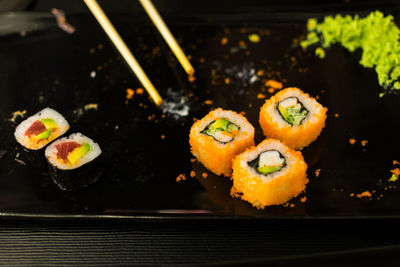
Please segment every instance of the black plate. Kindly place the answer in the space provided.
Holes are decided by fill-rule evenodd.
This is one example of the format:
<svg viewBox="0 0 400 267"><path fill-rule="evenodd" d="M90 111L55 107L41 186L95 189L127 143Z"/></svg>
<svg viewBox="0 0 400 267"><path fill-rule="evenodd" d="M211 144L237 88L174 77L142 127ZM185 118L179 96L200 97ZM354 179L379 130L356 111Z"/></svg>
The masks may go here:
<svg viewBox="0 0 400 267"><path fill-rule="evenodd" d="M168 218L177 215L199 218L230 218L239 216L269 218L283 217L288 218L398 217L400 213L400 200L398 182L388 182L394 159L400 161L398 137L400 116L398 110L400 99L398 95L378 96L381 91L374 70L364 68L358 64L359 54L351 54L339 46L328 49L326 59L317 59L311 51L304 52L295 43L305 32L306 14L289 13L253 17L247 25L241 17L221 16L195 16L188 18L168 18L169 25L191 59L196 71L196 82L190 83L159 35L146 18L135 15L120 14L110 17L166 101L175 106L174 113L157 109L146 95L135 94L132 100L126 100L126 89L141 87L90 15L69 16L69 22L77 28L72 36L57 28L51 14L21 14L2 14L1 21L15 21L7 28L3 28L0 44L0 77L1 81L0 114L0 211L2 216L99 217L138 218L145 216ZM271 96L264 84L269 79L282 81L285 87L296 86L316 97L329 109L326 127L319 138L302 152L308 165L309 182L306 192L284 205L258 210L246 202L230 197L229 192L232 185L228 178L213 175L197 162L193 162L188 143L189 130L194 118L202 118L211 108L219 107L244 112L256 129L256 143L263 139L258 121L258 112L265 99L258 99L258 93ZM16 124L8 121L15 110L27 110L27 117L48 105L64 115L72 126L68 133L81 132L97 141L103 149L104 173L99 181L78 192L63 192L51 181L44 160L43 151L27 151L16 142L13 135ZM256 32L262 40L258 43L251 43L247 36ZM84 106L91 103L99 104L97 110L85 110ZM175 180L179 174L186 174L187 180L179 182ZM372 192L372 197L357 198L364 191ZM358 140L353 146L349 142L350 137ZM182 116L186 108L190 108L187 116ZM197 174L194 178L189 177L192 170ZM227 38L227 44L221 44L222 38ZM369 141L365 146L361 145L362 140ZM319 176L314 175L317 169L321 170ZM208 177L202 178L204 172Z"/></svg>

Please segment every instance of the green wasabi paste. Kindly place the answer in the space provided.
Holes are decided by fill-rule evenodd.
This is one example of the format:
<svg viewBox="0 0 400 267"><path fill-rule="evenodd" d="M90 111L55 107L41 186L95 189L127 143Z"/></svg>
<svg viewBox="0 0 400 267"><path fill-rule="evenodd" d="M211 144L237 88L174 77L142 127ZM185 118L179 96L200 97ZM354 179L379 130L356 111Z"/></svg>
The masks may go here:
<svg viewBox="0 0 400 267"><path fill-rule="evenodd" d="M318 44L323 47L319 47L314 51L318 57L323 58L325 55L323 48L327 48L334 44L339 43L348 50L352 52L360 48L362 49L362 55L359 63L363 66L369 68L374 68L378 76L379 84L386 88L400 89L400 48L399 35L400 31L393 20L393 16L385 16L379 11L371 12L366 18L360 18L357 15L353 17L348 15L344 16L338 15L334 17L328 16L320 23L314 18L310 18L307 23L308 34L306 39L299 44L305 49L313 44Z"/></svg>

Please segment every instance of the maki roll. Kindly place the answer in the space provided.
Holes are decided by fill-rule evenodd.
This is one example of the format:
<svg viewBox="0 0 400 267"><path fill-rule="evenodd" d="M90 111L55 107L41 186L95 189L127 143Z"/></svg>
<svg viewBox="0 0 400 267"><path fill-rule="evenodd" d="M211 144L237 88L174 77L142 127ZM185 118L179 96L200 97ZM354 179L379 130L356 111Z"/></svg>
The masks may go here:
<svg viewBox="0 0 400 267"><path fill-rule="evenodd" d="M50 108L45 108L34 115L21 122L16 128L14 134L17 141L23 146L29 149L37 150L42 148L52 141L65 133L69 129L69 125L63 116L56 111Z"/></svg>
<svg viewBox="0 0 400 267"><path fill-rule="evenodd" d="M49 165L50 174L55 183L62 189L65 190L70 191L85 187L94 182L101 176L101 168L99 168L99 164L94 164L94 160L101 154L101 150L98 144L89 138L79 133L74 133L67 137L59 139L47 147L45 151L45 155Z"/></svg>
<svg viewBox="0 0 400 267"><path fill-rule="evenodd" d="M254 127L249 123L245 117L235 112L219 108L210 112L203 118L194 123L190 131L189 139L192 154L209 170L218 175L222 174L226 176L230 176L232 169L232 160L235 156L254 144Z"/></svg>
<svg viewBox="0 0 400 267"><path fill-rule="evenodd" d="M287 88L279 92L266 101L264 105L261 107L259 120L265 136L269 138L275 138L280 140L289 146L295 149L301 149L306 146L307 146L317 138L322 130L325 126L326 115L327 109L320 104L313 98L299 89L294 87L290 88Z"/></svg>
<svg viewBox="0 0 400 267"><path fill-rule="evenodd" d="M276 205L284 203L301 193L305 188L308 181L306 174L307 166L301 153L290 148L278 140L274 139L266 139L256 147L252 147L236 157L233 162L233 175L232 173L233 186L231 192L232 196L239 196L259 209L269 205Z"/></svg>

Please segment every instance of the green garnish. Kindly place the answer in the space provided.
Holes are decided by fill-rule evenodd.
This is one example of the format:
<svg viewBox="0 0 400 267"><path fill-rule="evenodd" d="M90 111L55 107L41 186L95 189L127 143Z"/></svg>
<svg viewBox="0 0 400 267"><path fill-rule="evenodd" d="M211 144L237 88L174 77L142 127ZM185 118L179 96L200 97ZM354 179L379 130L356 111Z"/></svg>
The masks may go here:
<svg viewBox="0 0 400 267"><path fill-rule="evenodd" d="M216 132L225 131L229 133L233 133L238 131L239 129L239 127L235 124L228 121L228 120L224 118L220 118L210 124L206 129L201 132L203 133L212 136L214 136Z"/></svg>
<svg viewBox="0 0 400 267"><path fill-rule="evenodd" d="M57 126L57 125L53 119L41 119L42 124L43 123L46 128L46 129L50 129L58 127Z"/></svg>
<svg viewBox="0 0 400 267"><path fill-rule="evenodd" d="M319 43L326 49L334 44L339 43L351 52L353 52L358 49L362 49L362 55L359 63L363 66L369 68L374 68L378 76L379 84L385 88L390 87L396 90L400 90L400 82L398 81L400 77L400 46L399 37L400 31L394 22L393 16L385 16L379 11L371 12L366 18L360 18L357 15L353 17L349 16L336 15L335 17L330 16L326 16L323 22L317 23L316 18L310 18L307 24L307 28L309 32L306 39L299 44L304 48ZM322 48L318 48L315 52L321 59L325 56L321 50Z"/></svg>
<svg viewBox="0 0 400 267"><path fill-rule="evenodd" d="M398 180L398 177L394 174L392 174L391 178L387 179L389 180L387 181L394 182Z"/></svg>
<svg viewBox="0 0 400 267"><path fill-rule="evenodd" d="M266 166L262 167L259 167L257 168L258 172L259 172L265 175L272 173L281 169L283 167L281 166Z"/></svg>
<svg viewBox="0 0 400 267"><path fill-rule="evenodd" d="M51 133L51 129L48 129L43 132L39 134L34 136L33 139L38 140L44 139L48 139Z"/></svg>
<svg viewBox="0 0 400 267"><path fill-rule="evenodd" d="M86 154L86 153L90 151L90 146L88 143L84 143L79 147L75 148L71 153L69 153L67 157L69 161L73 164Z"/></svg>
<svg viewBox="0 0 400 267"><path fill-rule="evenodd" d="M290 124L294 126L296 126L300 125L302 120L307 116L308 112L306 109L301 110L303 106L299 103L298 103L292 107L287 108L287 109L283 107L280 105L278 105L278 109L280 113L284 119L286 121Z"/></svg>

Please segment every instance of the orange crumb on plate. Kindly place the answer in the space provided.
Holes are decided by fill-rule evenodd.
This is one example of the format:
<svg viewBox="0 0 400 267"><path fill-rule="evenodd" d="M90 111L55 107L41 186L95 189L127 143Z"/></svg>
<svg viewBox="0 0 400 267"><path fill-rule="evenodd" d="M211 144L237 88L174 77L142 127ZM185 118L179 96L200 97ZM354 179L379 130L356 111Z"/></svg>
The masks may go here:
<svg viewBox="0 0 400 267"><path fill-rule="evenodd" d="M339 116L339 113L335 113L334 116L336 118L340 117Z"/></svg>
<svg viewBox="0 0 400 267"><path fill-rule="evenodd" d="M266 80L265 86L270 87L276 89L282 89L283 86L282 83L278 82L279 81L273 80L272 79L267 81Z"/></svg>
<svg viewBox="0 0 400 267"><path fill-rule="evenodd" d="M349 141L350 144L355 144L356 143L356 139L350 138Z"/></svg>
<svg viewBox="0 0 400 267"><path fill-rule="evenodd" d="M390 170L392 174L393 173L395 176L399 177L400 173L400 169L398 168L394 168L396 169Z"/></svg>
<svg viewBox="0 0 400 267"><path fill-rule="evenodd" d="M208 105L212 105L213 103L213 101L211 100L206 100L205 99L204 104Z"/></svg>
<svg viewBox="0 0 400 267"><path fill-rule="evenodd" d="M202 176L204 179L207 178L208 174L204 172L203 171Z"/></svg>
<svg viewBox="0 0 400 267"><path fill-rule="evenodd" d="M176 177L176 182L178 182L186 180L186 178L185 174L179 174L177 178Z"/></svg>
<svg viewBox="0 0 400 267"><path fill-rule="evenodd" d="M350 197L354 197L355 193L350 193Z"/></svg>
<svg viewBox="0 0 400 267"><path fill-rule="evenodd" d="M295 206L295 204L291 203L290 206L290 208L294 208Z"/></svg>
<svg viewBox="0 0 400 267"><path fill-rule="evenodd" d="M257 71L257 76L263 76L265 73L266 72L262 69L261 69Z"/></svg>
<svg viewBox="0 0 400 267"><path fill-rule="evenodd" d="M303 203L306 202L307 198L306 196L303 197L299 200Z"/></svg>
<svg viewBox="0 0 400 267"><path fill-rule="evenodd" d="M190 82L194 82L195 80L195 76L193 75L189 75L188 78L189 83Z"/></svg>
<svg viewBox="0 0 400 267"><path fill-rule="evenodd" d="M191 158L190 160L192 163L196 162L196 159L195 158Z"/></svg>
<svg viewBox="0 0 400 267"><path fill-rule="evenodd" d="M371 197L372 195L369 191L365 191L361 193L356 195L358 197L356 198Z"/></svg>
<svg viewBox="0 0 400 267"><path fill-rule="evenodd" d="M163 140L165 139L165 135L163 133L161 136L162 141Z"/></svg>
<svg viewBox="0 0 400 267"><path fill-rule="evenodd" d="M362 140L361 143L362 146L366 146L366 145L368 142L368 140Z"/></svg>
<svg viewBox="0 0 400 267"><path fill-rule="evenodd" d="M257 93L257 98L260 99L265 99L266 97L266 95L261 93L259 93L258 95Z"/></svg>
<svg viewBox="0 0 400 267"><path fill-rule="evenodd" d="M273 88L269 88L268 91L269 93L273 94L275 91L275 89Z"/></svg>
<svg viewBox="0 0 400 267"><path fill-rule="evenodd" d="M127 88L126 91L126 99L132 99L134 94L134 90L130 88Z"/></svg>
<svg viewBox="0 0 400 267"><path fill-rule="evenodd" d="M316 169L315 172L315 176L318 177L320 175L321 169Z"/></svg>
<svg viewBox="0 0 400 267"><path fill-rule="evenodd" d="M227 37L223 37L221 40L221 45L226 45L228 42L228 38Z"/></svg>
<svg viewBox="0 0 400 267"><path fill-rule="evenodd" d="M393 165L397 165L400 164L400 162L396 161L398 160L393 160Z"/></svg>
<svg viewBox="0 0 400 267"><path fill-rule="evenodd" d="M192 178L196 176L196 172L195 171L191 171L190 174L190 175Z"/></svg>
<svg viewBox="0 0 400 267"><path fill-rule="evenodd" d="M144 89L142 88L137 88L136 90L136 94L141 95L144 93Z"/></svg>
<svg viewBox="0 0 400 267"><path fill-rule="evenodd" d="M224 82L225 80L225 84L230 84L230 78L225 78Z"/></svg>

